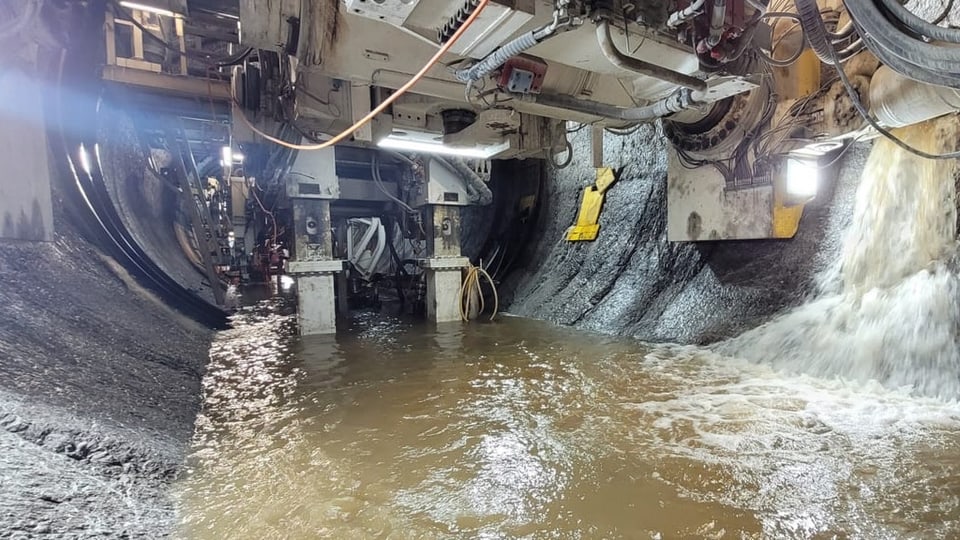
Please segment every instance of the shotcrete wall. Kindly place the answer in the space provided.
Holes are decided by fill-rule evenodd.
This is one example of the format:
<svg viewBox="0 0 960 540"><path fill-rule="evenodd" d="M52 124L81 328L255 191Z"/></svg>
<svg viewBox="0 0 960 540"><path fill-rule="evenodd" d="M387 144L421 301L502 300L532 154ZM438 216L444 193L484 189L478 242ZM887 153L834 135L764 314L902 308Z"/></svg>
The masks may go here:
<svg viewBox="0 0 960 540"><path fill-rule="evenodd" d="M605 135L604 163L623 170L619 182L607 192L599 238L594 242L567 242L564 234L576 217L583 188L592 183L595 176L591 167L589 129L572 135L575 155L568 169L550 168L534 241L530 242L520 268L507 278L501 290L511 313L605 333L631 336L650 341L707 342L726 337L760 324L785 307L796 304L811 291L815 275L836 256L841 234L849 217L855 189L869 145L854 146L838 161L839 173L835 181L822 182L817 199L806 207L797 236L793 240L672 243L666 241L666 141L657 125L649 125L628 136Z"/></svg>
<svg viewBox="0 0 960 540"><path fill-rule="evenodd" d="M172 529L174 516L168 488L183 459L199 403L200 381L207 358L210 331L176 312L135 283L120 266L62 225L52 243L0 243L0 300L5 310L0 322L0 428L0 537L34 537L48 533L74 537L156 538Z"/></svg>
<svg viewBox="0 0 960 540"><path fill-rule="evenodd" d="M205 369L212 330L188 317L182 309L196 309L171 304L169 289L162 300L155 282L133 276L139 263L115 255L121 251L93 213L74 174L87 174L80 160L69 166L67 156L77 161L77 144L49 118L46 134L50 147L17 156L32 167L53 173L45 195L52 200L52 216L42 222L52 242L0 241L0 408L0 538L167 537L174 529L176 517L169 489L183 462L200 402L200 381ZM173 199L150 195L162 192L144 176L143 159L123 123L114 119L110 137L85 147L103 158L105 181L126 226L149 258L184 287L198 290L199 276L173 241Z"/></svg>

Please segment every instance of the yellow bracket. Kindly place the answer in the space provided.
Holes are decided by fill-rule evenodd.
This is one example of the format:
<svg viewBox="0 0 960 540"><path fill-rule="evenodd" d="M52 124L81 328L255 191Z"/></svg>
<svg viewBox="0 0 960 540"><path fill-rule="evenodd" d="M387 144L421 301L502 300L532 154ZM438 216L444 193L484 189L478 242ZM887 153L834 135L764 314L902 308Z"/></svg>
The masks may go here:
<svg viewBox="0 0 960 540"><path fill-rule="evenodd" d="M583 198L576 224L569 229L567 236L567 241L592 241L597 238L600 226L599 219L605 196L605 192L616 182L617 178L612 168L596 168L596 179L594 185L588 186L584 191Z"/></svg>

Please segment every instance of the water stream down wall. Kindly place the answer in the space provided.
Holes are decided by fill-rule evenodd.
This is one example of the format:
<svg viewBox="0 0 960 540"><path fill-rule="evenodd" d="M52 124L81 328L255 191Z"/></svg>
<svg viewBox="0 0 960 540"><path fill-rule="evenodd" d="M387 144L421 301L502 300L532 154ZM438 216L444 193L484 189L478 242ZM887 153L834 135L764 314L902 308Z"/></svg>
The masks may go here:
<svg viewBox="0 0 960 540"><path fill-rule="evenodd" d="M960 354L956 333L960 320L960 292L957 268L955 161L922 160L884 139L877 141L865 167L856 197L852 222L846 232L839 258L817 277L817 288L809 301L765 324L715 347L722 353L770 364L785 371L856 380L875 380L889 387L908 387L917 394L953 399L960 398ZM931 153L953 151L959 131L954 118L903 129L897 134L911 145Z"/></svg>

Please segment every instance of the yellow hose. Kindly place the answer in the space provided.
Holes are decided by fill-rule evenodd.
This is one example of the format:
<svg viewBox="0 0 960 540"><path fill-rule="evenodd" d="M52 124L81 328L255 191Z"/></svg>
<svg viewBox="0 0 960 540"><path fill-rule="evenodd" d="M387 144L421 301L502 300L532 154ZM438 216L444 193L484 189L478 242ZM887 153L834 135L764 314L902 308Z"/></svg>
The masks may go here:
<svg viewBox="0 0 960 540"><path fill-rule="evenodd" d="M463 321L470 321L469 315L474 303L471 293L475 290L479 300L478 313L482 313L485 308L485 304L481 284L481 277L485 278L489 284L492 290L495 302L493 312L490 317L490 321L494 320L499 308L499 301L497 289L493 279L481 266L470 266L460 288L460 301L459 305L461 317Z"/></svg>

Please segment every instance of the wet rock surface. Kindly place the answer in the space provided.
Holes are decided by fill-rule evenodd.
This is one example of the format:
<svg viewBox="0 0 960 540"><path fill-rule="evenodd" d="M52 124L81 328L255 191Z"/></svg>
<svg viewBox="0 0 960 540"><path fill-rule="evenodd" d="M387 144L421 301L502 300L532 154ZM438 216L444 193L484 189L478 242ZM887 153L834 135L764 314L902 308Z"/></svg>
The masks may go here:
<svg viewBox="0 0 960 540"><path fill-rule="evenodd" d="M817 199L806 207L797 236L791 240L779 240L673 243L666 241L666 191L667 143L657 125L648 125L627 136L605 135L604 162L616 168L623 168L620 179L608 192L601 216L599 238L593 242L567 242L564 233L574 223L584 188L596 179L591 165L589 130L585 129L571 136L575 154L571 165L564 169L551 168L534 241L530 242L519 268L503 283L501 293L511 313L605 333L632 336L647 340L704 343L727 337L758 325L785 307L796 305L811 292L815 275L837 256L842 232L850 217L853 197L869 145L852 146L839 161L837 180L821 186Z"/></svg>
<svg viewBox="0 0 960 540"><path fill-rule="evenodd" d="M134 282L115 264L74 234L61 232L53 243L0 243L0 299L5 309L0 324L0 490L0 537L22 538L163 537L171 528L175 516L167 491L181 463L199 404L199 385L206 361L209 331L166 306Z"/></svg>

